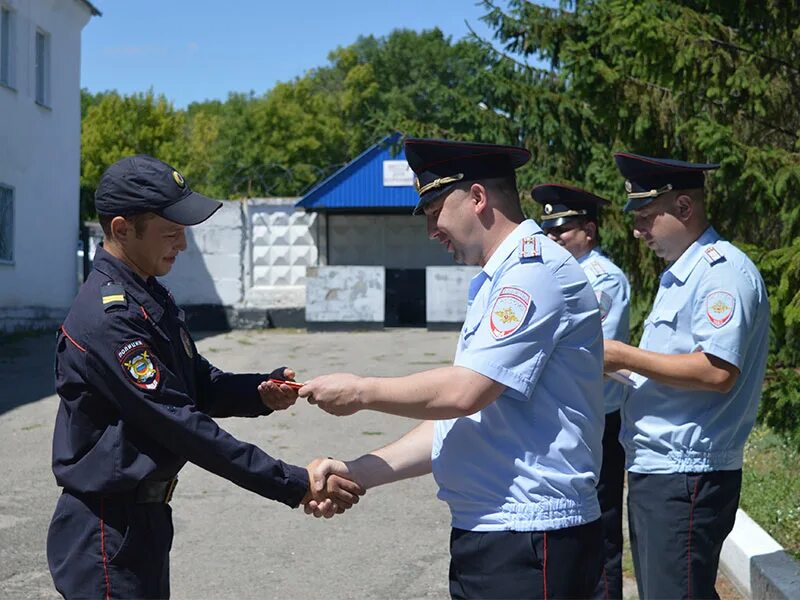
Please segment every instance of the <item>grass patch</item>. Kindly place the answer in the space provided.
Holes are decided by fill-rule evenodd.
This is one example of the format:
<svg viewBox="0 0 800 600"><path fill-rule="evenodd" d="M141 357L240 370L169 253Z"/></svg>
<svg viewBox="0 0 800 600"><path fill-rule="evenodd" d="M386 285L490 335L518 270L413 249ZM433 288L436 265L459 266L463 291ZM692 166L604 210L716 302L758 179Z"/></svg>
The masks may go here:
<svg viewBox="0 0 800 600"><path fill-rule="evenodd" d="M800 479L797 475L800 470L800 451L787 443L785 439L766 427L758 426L753 431L745 447L742 489L740 507L784 547L794 557L800 559Z"/></svg>

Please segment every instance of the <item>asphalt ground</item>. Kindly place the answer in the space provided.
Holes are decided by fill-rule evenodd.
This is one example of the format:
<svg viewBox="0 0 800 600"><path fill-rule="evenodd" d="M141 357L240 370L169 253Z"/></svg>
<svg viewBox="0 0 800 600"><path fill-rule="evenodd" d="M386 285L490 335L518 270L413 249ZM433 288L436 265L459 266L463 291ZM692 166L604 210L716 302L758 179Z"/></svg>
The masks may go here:
<svg viewBox="0 0 800 600"><path fill-rule="evenodd" d="M447 598L449 510L436 496L436 485L430 476L372 489L352 511L330 520L316 519L241 489L227 481L189 464L183 470L172 502L175 534L171 557L172 597L190 599L244 598L308 599L315 598L357 599ZM50 468L52 428L58 404L53 392L53 334L0 339L0 459L2 479L0 490L0 598L57 598L46 564L45 543L47 528L59 493ZM396 328L379 332L307 333L303 330L242 331L197 336L200 352L217 367L234 372L270 371L280 365L294 368L300 381L325 373L347 371L367 375L398 376L452 363L458 333ZM302 466L317 456L355 457L394 440L416 425L416 421L367 411L339 419L301 401L294 408L257 419L219 419L220 425L238 438L254 443L272 455ZM635 597L635 583L626 578L625 598Z"/></svg>

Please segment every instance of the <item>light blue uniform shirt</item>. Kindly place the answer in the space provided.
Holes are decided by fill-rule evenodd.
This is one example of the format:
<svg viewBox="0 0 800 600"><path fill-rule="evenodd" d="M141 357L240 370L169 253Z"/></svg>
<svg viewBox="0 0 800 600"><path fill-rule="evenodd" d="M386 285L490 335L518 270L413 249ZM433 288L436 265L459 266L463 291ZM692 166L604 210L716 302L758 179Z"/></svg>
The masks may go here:
<svg viewBox="0 0 800 600"><path fill-rule="evenodd" d="M756 268L743 252L722 238L710 227L663 273L653 308L646 320L640 347L660 353L679 354L701 351L719 358L737 367L741 371L730 393L680 389L636 375L637 388L631 391L622 408L621 439L625 448L627 469L640 473L681 473L740 469L743 461L743 447L755 421L764 377L768 348L769 306L764 282Z"/></svg>
<svg viewBox="0 0 800 600"><path fill-rule="evenodd" d="M595 292L599 304L604 338L628 343L630 338L629 324L630 286L625 274L607 257L598 248L594 248L577 259ZM627 392L627 386L610 379L606 378L603 387L606 414L618 411Z"/></svg>
<svg viewBox="0 0 800 600"><path fill-rule="evenodd" d="M599 309L592 288L572 255L547 237L533 220L525 220L506 238L471 282L468 309L454 364L477 372L507 386L495 402L471 416L436 422L432 454L433 474L439 486L439 497L450 505L453 527L472 531L542 531L581 525L601 517L595 488L601 463L601 441L604 424L602 393L603 348ZM534 245L536 256L520 257Z"/></svg>

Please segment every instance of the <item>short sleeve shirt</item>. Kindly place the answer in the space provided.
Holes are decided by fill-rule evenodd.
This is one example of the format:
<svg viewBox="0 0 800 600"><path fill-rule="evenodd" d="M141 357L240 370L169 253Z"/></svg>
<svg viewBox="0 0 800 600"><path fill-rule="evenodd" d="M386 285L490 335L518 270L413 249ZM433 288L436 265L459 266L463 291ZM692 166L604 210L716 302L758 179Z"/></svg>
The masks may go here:
<svg viewBox="0 0 800 600"><path fill-rule="evenodd" d="M599 305L604 338L628 343L630 338L629 326L630 286L625 274L604 254L597 247L577 259L583 269L595 293ZM619 410L623 400L627 393L627 386L610 379L606 378L603 385L603 392L605 403L606 414Z"/></svg>
<svg viewBox="0 0 800 600"><path fill-rule="evenodd" d="M432 455L433 472L440 489L438 496L450 505L453 527L476 531L525 531L557 529L583 524L599 518L600 512L595 489L600 466L603 423L602 380L602 335L598 305L584 273L568 252L547 238L535 222L528 220L520 224L502 243L471 282L467 312L454 364L477 372L507 386L497 400L474 415L436 422Z"/></svg>
<svg viewBox="0 0 800 600"><path fill-rule="evenodd" d="M737 367L740 373L732 390L728 393L680 389L636 375L637 385L623 405L621 439L625 448L627 469L641 473L703 472L741 469L744 444L756 418L768 353L769 305L764 283L757 269L744 253L720 237L713 228L709 228L663 273L653 308L646 320L640 348L668 354L683 354L700 351L721 359Z"/></svg>

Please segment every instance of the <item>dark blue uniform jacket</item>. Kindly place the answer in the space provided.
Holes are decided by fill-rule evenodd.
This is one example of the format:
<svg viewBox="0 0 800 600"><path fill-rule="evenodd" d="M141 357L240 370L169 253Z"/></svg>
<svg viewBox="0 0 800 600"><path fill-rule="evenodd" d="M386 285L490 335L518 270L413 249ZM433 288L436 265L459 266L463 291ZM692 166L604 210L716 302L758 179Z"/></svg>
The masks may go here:
<svg viewBox="0 0 800 600"><path fill-rule="evenodd" d="M56 386L60 401L53 441L53 470L58 484L71 492L110 494L132 492L142 480L164 481L174 477L187 460L256 493L296 508L309 487L306 469L272 458L257 447L238 440L220 428L211 417L253 417L270 413L258 396L257 385L268 376L257 374L230 374L218 370L199 354L185 326L183 314L165 288L154 277L145 281L100 246L95 256L94 268L81 289L58 335L55 366Z"/></svg>

